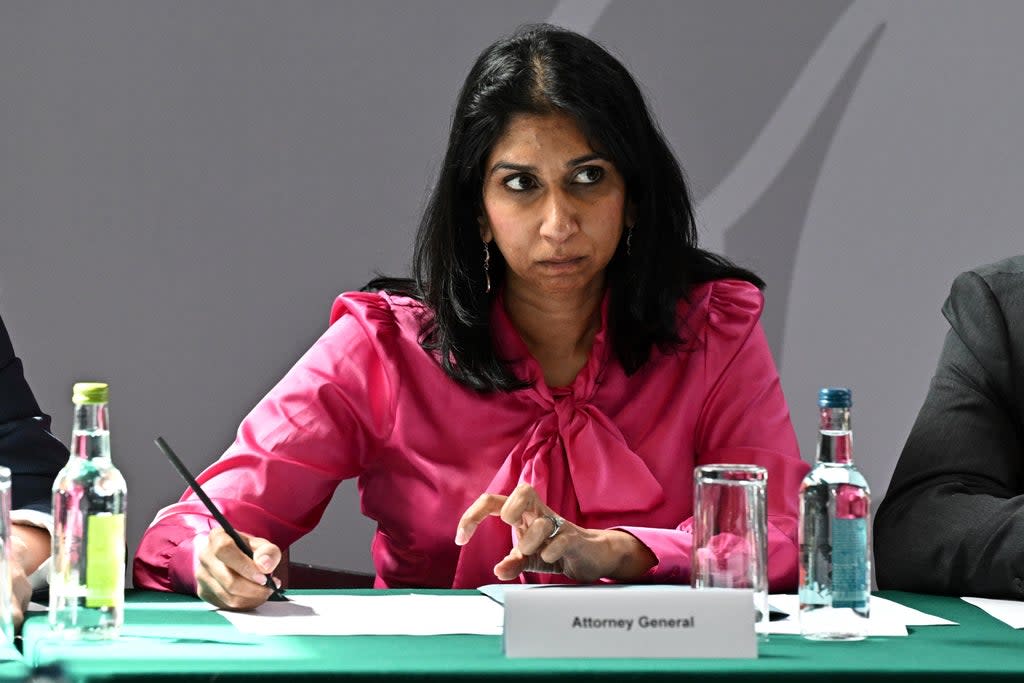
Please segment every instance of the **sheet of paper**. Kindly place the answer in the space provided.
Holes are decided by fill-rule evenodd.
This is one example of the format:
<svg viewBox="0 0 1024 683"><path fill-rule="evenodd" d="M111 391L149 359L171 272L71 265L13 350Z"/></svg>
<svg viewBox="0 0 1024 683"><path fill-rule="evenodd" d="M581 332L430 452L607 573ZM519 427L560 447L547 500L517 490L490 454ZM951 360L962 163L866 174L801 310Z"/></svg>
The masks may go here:
<svg viewBox="0 0 1024 683"><path fill-rule="evenodd" d="M884 619L900 621L907 626L927 626L958 625L958 623L950 620L926 613L878 596L871 596L871 618L878 616Z"/></svg>
<svg viewBox="0 0 1024 683"><path fill-rule="evenodd" d="M148 610L171 611L213 611L219 608L209 603L202 601L184 601L180 602L158 601L148 602L132 601L125 603L125 610Z"/></svg>
<svg viewBox="0 0 1024 683"><path fill-rule="evenodd" d="M908 636L907 626L956 625L956 623L943 618L931 615L878 596L871 596L871 612L868 621L868 636ZM768 599L773 606L787 612L791 615L788 619L770 622L769 634L799 634L799 600L797 595L771 594Z"/></svg>
<svg viewBox="0 0 1024 683"><path fill-rule="evenodd" d="M476 589L499 604L504 604L504 597L506 592L531 589L551 589L594 588L594 585L565 584L489 584ZM609 590L643 591L662 590L691 590L690 586L673 584L598 584L602 589Z"/></svg>
<svg viewBox="0 0 1024 683"><path fill-rule="evenodd" d="M867 636L885 636L904 637L908 635L906 626L898 623L888 622L869 617L867 632ZM792 616L787 619L769 622L768 633L774 635L801 635L798 617Z"/></svg>
<svg viewBox="0 0 1024 683"><path fill-rule="evenodd" d="M965 601L981 609L993 617L1016 629L1024 628L1024 603L1014 600L968 597L961 597Z"/></svg>
<svg viewBox="0 0 1024 683"><path fill-rule="evenodd" d="M487 597L474 595L426 595L422 594L358 596L348 595L292 595L289 602L267 602L255 610L243 613L225 611L219 612L243 633L263 635L430 635L463 634L501 635L503 625L503 608Z"/></svg>

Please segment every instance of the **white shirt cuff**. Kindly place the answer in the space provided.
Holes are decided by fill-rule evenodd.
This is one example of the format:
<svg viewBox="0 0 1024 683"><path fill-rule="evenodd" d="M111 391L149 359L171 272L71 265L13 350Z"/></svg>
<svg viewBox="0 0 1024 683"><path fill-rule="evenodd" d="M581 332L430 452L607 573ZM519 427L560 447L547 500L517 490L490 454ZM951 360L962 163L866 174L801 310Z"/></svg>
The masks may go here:
<svg viewBox="0 0 1024 683"><path fill-rule="evenodd" d="M54 522L52 514L30 509L11 510L10 517L12 524L19 524L37 527L46 529L52 536L53 532Z"/></svg>

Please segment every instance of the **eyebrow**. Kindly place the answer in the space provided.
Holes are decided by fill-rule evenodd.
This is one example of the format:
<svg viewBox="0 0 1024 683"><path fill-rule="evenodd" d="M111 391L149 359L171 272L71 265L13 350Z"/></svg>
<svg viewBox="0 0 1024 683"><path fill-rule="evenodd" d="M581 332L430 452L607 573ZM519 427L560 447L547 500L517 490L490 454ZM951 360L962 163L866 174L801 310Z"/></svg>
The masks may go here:
<svg viewBox="0 0 1024 683"><path fill-rule="evenodd" d="M510 170L519 172L536 173L537 169L533 166L508 162L498 162L492 168L490 172L491 175L501 170ZM571 159L565 163L565 168L571 168L595 160L601 160L608 161L604 155L597 153L591 153Z"/></svg>

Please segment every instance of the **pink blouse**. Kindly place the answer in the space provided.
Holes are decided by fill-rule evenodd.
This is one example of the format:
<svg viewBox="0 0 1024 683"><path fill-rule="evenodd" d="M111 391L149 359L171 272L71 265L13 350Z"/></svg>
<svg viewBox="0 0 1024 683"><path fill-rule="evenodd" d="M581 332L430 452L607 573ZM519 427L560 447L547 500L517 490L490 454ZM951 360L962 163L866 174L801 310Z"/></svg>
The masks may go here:
<svg viewBox="0 0 1024 683"><path fill-rule="evenodd" d="M759 321L764 299L749 283L724 280L698 286L680 307L680 332L687 343L669 354L654 351L648 364L628 377L613 356L603 322L586 365L569 387L551 389L498 301L492 311L492 327L497 346L519 376L535 381L533 387L510 393L479 394L452 381L418 342L423 306L411 299L373 293L347 293L335 300L329 329L242 422L233 446L197 478L235 527L287 547L315 527L340 481L357 476L363 513L378 523L371 550L379 587L475 587L497 581L492 568L512 547L512 531L495 516L484 521L466 546L456 546L453 540L460 515L483 492L507 494L520 482L531 483L551 509L582 527L624 529L649 547L658 561L643 580L655 582L689 582L694 465L710 463L753 463L768 468L769 580L772 591L793 589L797 580L797 491L807 466L801 459L779 379ZM161 510L143 537L133 565L136 587L196 593L193 539L216 524L197 498L187 491L178 502ZM566 581L561 575L524 574L523 581Z"/></svg>

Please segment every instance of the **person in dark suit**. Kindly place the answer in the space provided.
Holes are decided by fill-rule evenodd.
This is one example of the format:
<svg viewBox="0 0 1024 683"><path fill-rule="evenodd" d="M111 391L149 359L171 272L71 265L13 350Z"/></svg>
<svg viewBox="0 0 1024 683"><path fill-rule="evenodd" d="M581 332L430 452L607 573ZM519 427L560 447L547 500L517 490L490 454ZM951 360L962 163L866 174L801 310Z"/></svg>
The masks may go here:
<svg viewBox="0 0 1024 683"><path fill-rule="evenodd" d="M957 277L942 310L950 326L930 389L901 455L886 495L878 510L874 524L876 575L879 588L934 593L1024 599L1024 254L963 273Z"/></svg>
<svg viewBox="0 0 1024 683"><path fill-rule="evenodd" d="M10 468L12 475L12 585L16 597L13 616L16 625L20 625L33 588L45 584L46 578L40 567L50 555L50 533L52 529L51 490L55 477L68 459L68 452L64 445L49 432L50 418L41 411L24 377L21 360L15 356L7 329L0 317L0 465Z"/></svg>

